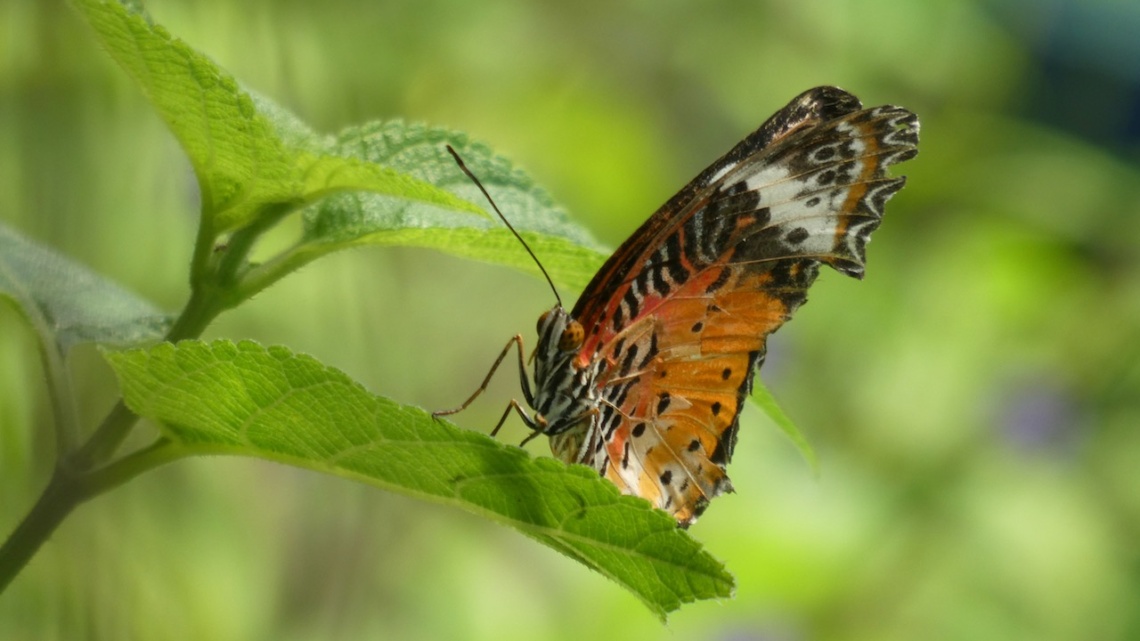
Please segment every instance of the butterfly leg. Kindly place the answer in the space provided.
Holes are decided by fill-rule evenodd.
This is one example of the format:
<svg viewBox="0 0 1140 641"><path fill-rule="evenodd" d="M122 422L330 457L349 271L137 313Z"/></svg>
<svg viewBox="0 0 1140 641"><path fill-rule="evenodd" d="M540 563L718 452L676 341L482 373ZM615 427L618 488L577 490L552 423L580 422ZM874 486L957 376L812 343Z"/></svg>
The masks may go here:
<svg viewBox="0 0 1140 641"><path fill-rule="evenodd" d="M495 437L510 414L513 409L516 412L524 423L533 431L529 436L520 443L520 447L545 431L546 423L542 417L533 418L527 414L525 409L519 404L517 400L512 399L493 430L490 432L490 436Z"/></svg>
<svg viewBox="0 0 1140 641"><path fill-rule="evenodd" d="M510 339L492 366L479 387L466 401L456 408L445 410L436 411L432 413L433 418L455 414L464 410L479 396L485 391L493 375L501 364L513 345L517 347L520 379L520 384L524 397L529 405L533 406L534 399L526 369L523 352L522 337L520 333ZM513 406L529 425L533 423L525 414L523 410L516 402L512 401ZM500 427L512 407L510 405L499 424ZM499 430L497 426L492 435Z"/></svg>

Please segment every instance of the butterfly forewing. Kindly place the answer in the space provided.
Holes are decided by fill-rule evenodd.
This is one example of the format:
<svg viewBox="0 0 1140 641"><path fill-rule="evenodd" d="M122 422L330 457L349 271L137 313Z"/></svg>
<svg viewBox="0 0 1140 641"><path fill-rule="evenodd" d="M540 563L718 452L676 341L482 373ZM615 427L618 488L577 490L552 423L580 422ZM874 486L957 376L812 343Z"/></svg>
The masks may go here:
<svg viewBox="0 0 1140 641"><path fill-rule="evenodd" d="M577 429L551 435L552 449L559 458L592 465L625 492L641 496L672 513L683 526L693 521L716 495L731 489L725 470L735 443L739 412L750 390L755 370L763 360L766 340L802 304L822 262L857 278L863 274L866 241L881 220L884 202L903 185L905 179L887 177L886 167L916 154L918 121L909 111L889 105L863 111L856 97L830 86L803 93L700 175L660 209L607 261L587 288L570 315L584 326L587 336L573 364L599 371L591 383L599 389L597 411Z"/></svg>
<svg viewBox="0 0 1140 641"><path fill-rule="evenodd" d="M541 317L535 357L535 394L523 389L535 413L527 424L550 437L553 453L565 461L589 464L627 493L640 496L671 512L681 526L690 524L716 495L732 489L725 471L735 444L739 413L764 356L767 336L781 326L804 301L821 262L856 278L863 275L866 242L881 220L885 201L902 187L905 179L888 177L887 167L916 155L919 123L912 113L891 105L863 110L855 97L836 88L822 87L803 93L701 174L657 211L600 269L571 313L557 305Z"/></svg>

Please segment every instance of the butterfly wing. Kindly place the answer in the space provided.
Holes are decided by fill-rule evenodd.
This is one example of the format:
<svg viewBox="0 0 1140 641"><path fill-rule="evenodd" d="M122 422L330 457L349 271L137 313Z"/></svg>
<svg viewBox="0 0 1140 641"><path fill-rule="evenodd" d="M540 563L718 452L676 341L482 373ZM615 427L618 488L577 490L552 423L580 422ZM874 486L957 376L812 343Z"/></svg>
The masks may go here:
<svg viewBox="0 0 1140 641"><path fill-rule="evenodd" d="M766 339L802 304L822 262L852 276L862 277L866 243L881 219L885 201L903 186L905 177L888 178L886 168L916 155L919 125L914 114L892 105L863 110L855 97L834 87L820 87L801 94L666 203L605 263L571 312L588 332L578 360L582 367L600 358L606 365L599 379L601 402L588 451L580 462L591 464L626 492L643 497L672 513L685 526L700 514L713 496L732 489L725 470L735 443L739 412L750 391L754 372L764 358Z"/></svg>

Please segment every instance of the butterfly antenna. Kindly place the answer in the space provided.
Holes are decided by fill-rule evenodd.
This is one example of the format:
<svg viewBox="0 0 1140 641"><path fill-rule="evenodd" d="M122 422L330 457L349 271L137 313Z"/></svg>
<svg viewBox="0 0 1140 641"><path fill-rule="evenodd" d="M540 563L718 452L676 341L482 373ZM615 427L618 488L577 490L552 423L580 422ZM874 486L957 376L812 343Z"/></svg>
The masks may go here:
<svg viewBox="0 0 1140 641"><path fill-rule="evenodd" d="M446 147L460 168L474 183L484 195L496 213L508 228L523 246L534 261L548 282L560 307L563 305L553 281L533 251L502 213L480 181L468 168L462 159L449 143Z"/></svg>

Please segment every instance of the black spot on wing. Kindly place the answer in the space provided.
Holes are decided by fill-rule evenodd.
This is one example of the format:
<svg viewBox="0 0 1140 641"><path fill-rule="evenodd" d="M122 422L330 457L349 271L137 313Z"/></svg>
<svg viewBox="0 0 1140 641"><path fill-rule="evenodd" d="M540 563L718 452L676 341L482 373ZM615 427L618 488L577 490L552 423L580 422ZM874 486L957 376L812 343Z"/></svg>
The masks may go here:
<svg viewBox="0 0 1140 641"><path fill-rule="evenodd" d="M807 298L807 290L818 275L819 262L814 260L805 258L801 259L776 261L770 269L770 278L764 289L779 300L785 307L789 314L805 302Z"/></svg>
<svg viewBox="0 0 1140 641"><path fill-rule="evenodd" d="M723 467L730 461L736 443L739 424L739 413L732 417L732 423L724 430L714 450L709 457L711 461ZM749 352L748 372L743 383L738 390L736 408L743 407L744 400L751 392L752 384L757 364L763 360L763 351ZM715 410L714 415L719 413L719 410Z"/></svg>
<svg viewBox="0 0 1140 641"><path fill-rule="evenodd" d="M809 233L807 229L802 227L798 227L787 233L786 238L787 242L793 245L798 245L804 242L809 237Z"/></svg>
<svg viewBox="0 0 1140 641"><path fill-rule="evenodd" d="M629 374L632 370L633 363L637 356L639 350L638 345L635 343L630 345L620 365L620 368L617 373L622 376Z"/></svg>
<svg viewBox="0 0 1140 641"><path fill-rule="evenodd" d="M649 364L659 353L657 332L655 331L650 334L650 342L649 347L644 357L638 365L638 370L644 370Z"/></svg>
<svg viewBox="0 0 1140 641"><path fill-rule="evenodd" d="M759 191L750 189L745 181L740 181L726 188L719 190L711 197L709 202L704 209L705 214L710 218L725 217L730 217L753 211L759 207L761 200L761 195Z"/></svg>
<svg viewBox="0 0 1140 641"><path fill-rule="evenodd" d="M730 270L722 267L721 270L717 277L706 289L706 294L713 294L724 286L730 278Z"/></svg>
<svg viewBox="0 0 1140 641"><path fill-rule="evenodd" d="M617 305L612 318L612 323L613 331L617 332L620 331L624 324L624 309L622 305Z"/></svg>
<svg viewBox="0 0 1140 641"><path fill-rule="evenodd" d="M607 404L601 408L599 419L599 425L608 426L614 417L614 406ZM608 433L606 437L608 441L609 435Z"/></svg>
<svg viewBox="0 0 1140 641"><path fill-rule="evenodd" d="M622 301L628 308L629 312L629 316L631 320L637 317L640 310L640 299L634 291L633 286L627 289Z"/></svg>
<svg viewBox="0 0 1140 641"><path fill-rule="evenodd" d="M714 450L709 457L711 461L723 467L730 461L732 452L736 441L739 424L738 419L734 417L732 424L723 432Z"/></svg>
<svg viewBox="0 0 1140 641"><path fill-rule="evenodd" d="M627 398L628 394L635 384L639 383L639 379L635 378L624 382L618 387L616 392L614 395L613 405L620 407L623 407Z"/></svg>
<svg viewBox="0 0 1140 641"><path fill-rule="evenodd" d="M693 513L693 520L701 516L706 510L709 504L709 498L702 495L694 502ZM685 528L690 524L686 523L680 527Z"/></svg>
<svg viewBox="0 0 1140 641"><path fill-rule="evenodd" d="M663 271L660 266L647 266L645 271L649 274L653 290L661 297L665 297L670 293L672 288L663 275Z"/></svg>
<svg viewBox="0 0 1140 641"><path fill-rule="evenodd" d="M669 258L663 266L673 284L679 286L685 283L688 279L690 275L688 271L681 262L681 248L679 239L677 234L672 234L665 240L665 245Z"/></svg>
<svg viewBox="0 0 1140 641"><path fill-rule="evenodd" d="M738 181L724 186L718 190L720 197L714 198L714 202L725 200L725 197L735 196L749 190L748 186L745 181Z"/></svg>

